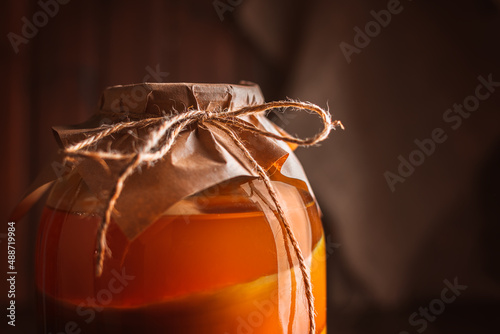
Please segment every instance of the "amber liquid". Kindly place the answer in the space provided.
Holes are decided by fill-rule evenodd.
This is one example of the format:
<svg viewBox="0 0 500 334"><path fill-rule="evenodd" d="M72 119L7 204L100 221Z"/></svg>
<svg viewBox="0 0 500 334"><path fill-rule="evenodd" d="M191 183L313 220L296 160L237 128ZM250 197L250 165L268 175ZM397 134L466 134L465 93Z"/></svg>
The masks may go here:
<svg viewBox="0 0 500 334"><path fill-rule="evenodd" d="M109 228L107 241L112 253L105 261L103 276L94 277L95 241L99 219L98 215L58 210L47 206L44 211L39 232L37 258L38 321L40 333L204 333L211 334L306 333L309 325L302 278L295 256L270 208L264 208L264 198L251 201L247 198L233 195L204 199L203 210L193 211L189 203L165 214L135 239L129 241L114 222ZM282 184L281 196L289 198L286 211L310 269L315 298L317 333L326 333L326 283L324 240L316 206L313 201L293 187Z"/></svg>

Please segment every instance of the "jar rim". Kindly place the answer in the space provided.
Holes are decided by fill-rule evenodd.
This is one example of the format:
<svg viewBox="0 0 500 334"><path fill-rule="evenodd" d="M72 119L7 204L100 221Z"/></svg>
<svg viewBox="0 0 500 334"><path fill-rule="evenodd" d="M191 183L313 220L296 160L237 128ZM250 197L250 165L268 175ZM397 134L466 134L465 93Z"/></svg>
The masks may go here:
<svg viewBox="0 0 500 334"><path fill-rule="evenodd" d="M176 113L191 109L206 110L216 108L232 111L246 106L264 103L264 98L259 86L253 83L244 81L239 84L227 84L187 83L144 83L112 86L105 89L101 97L99 105L99 112L106 112L149 115L154 116L161 116L167 113Z"/></svg>

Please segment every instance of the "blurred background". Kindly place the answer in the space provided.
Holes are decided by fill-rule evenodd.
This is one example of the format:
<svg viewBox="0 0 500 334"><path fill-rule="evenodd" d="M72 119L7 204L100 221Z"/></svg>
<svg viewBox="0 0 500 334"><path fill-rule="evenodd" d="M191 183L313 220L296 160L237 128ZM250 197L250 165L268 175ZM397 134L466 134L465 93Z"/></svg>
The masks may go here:
<svg viewBox="0 0 500 334"><path fill-rule="evenodd" d="M329 107L335 119L341 119L347 130L334 132L320 147L296 151L309 177L324 214L328 256L328 333L499 333L500 302L500 1L491 0L450 1L276 0L141 0L58 0L11 0L0 3L2 89L1 158L0 176L2 187L0 243L1 254L6 254L7 217L40 170L53 162L52 155L57 149L50 126L82 122L95 112L100 93L106 86L144 82L183 82L234 83L245 79L260 84L267 101L290 97ZM8 333L34 333L34 309L33 256L38 214L37 209L17 223L17 327ZM321 123L306 114L273 118L290 133L311 134ZM1 280L0 302L4 311L8 301L6 279ZM5 316L0 327L6 328Z"/></svg>

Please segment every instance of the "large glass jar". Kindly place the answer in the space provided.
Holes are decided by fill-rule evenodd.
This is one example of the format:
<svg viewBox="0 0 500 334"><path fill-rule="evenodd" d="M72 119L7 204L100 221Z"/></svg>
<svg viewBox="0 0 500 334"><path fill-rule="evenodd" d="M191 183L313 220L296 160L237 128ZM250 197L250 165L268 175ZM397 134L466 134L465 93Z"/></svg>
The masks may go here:
<svg viewBox="0 0 500 334"><path fill-rule="evenodd" d="M207 334L308 333L309 319L302 275L297 258L281 226L270 195L261 179L249 176L234 177L199 191L178 201L133 239L128 238L113 218L107 232L108 253L101 276L95 274L97 229L102 216L102 202L90 188L76 169L56 180L49 196L39 226L36 255L36 287L38 295L39 333L203 333ZM296 237L310 273L315 303L317 333L326 333L326 292L325 243L318 208L305 180L288 176L285 170L301 170L298 162L291 152L284 162L277 163L267 170L282 207ZM148 183L145 188L159 186Z"/></svg>

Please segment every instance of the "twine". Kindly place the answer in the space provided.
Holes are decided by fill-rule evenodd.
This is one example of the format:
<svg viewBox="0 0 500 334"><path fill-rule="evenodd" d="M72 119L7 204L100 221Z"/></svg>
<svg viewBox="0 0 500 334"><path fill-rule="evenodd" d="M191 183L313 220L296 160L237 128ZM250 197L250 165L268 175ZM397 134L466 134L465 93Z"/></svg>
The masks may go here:
<svg viewBox="0 0 500 334"><path fill-rule="evenodd" d="M81 141L66 148L64 152L66 159L85 158L91 158L101 162L105 159L116 160L129 160L119 174L118 179L112 190L104 209L104 213L97 232L96 258L96 276L102 275L105 254L111 255L106 242L106 234L111 221L111 215L124 186L125 181L144 163L151 164L161 159L170 151L178 136L186 127L194 123L213 125L228 135L243 153L264 183L273 201L282 227L285 231L297 257L304 284L307 302L310 327L308 333L316 333L314 301L311 279L307 266L298 242L286 217L270 178L264 169L250 153L233 129L245 130L252 133L303 146L312 146L326 139L332 129L338 126L343 129L341 121L332 121L330 113L319 107L310 103L290 101L280 101L245 107L234 111L222 110L209 111L199 110L189 110L172 116L119 123L99 129L97 133ZM323 124L323 129L313 137L303 139L284 134L279 135L260 129L253 125L240 119L241 116L256 114L278 108L292 108L314 112L321 117ZM133 153L114 152L88 149L91 145L95 144L102 139L122 130L143 127L157 125L156 129L150 132L145 144Z"/></svg>

